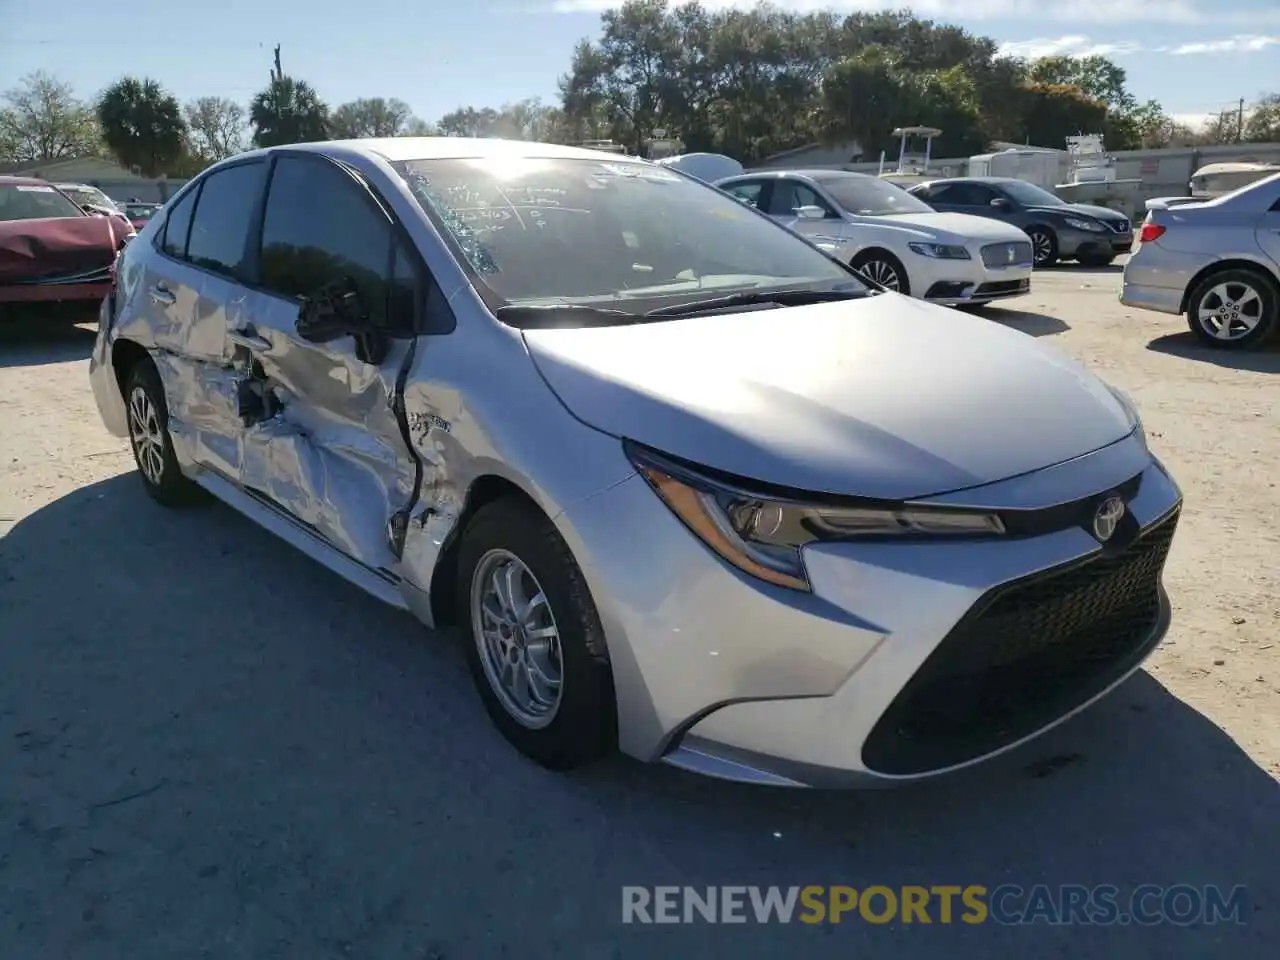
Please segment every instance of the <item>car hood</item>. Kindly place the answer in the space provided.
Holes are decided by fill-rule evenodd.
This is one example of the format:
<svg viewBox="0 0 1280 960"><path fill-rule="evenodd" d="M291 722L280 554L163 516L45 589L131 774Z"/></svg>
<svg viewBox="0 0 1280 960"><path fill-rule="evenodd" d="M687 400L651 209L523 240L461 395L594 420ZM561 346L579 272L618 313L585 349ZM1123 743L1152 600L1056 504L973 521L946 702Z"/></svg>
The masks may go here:
<svg viewBox="0 0 1280 960"><path fill-rule="evenodd" d="M49 282L79 279L86 275L104 270L112 266L124 238L112 217L85 216L77 217L0 221L0 283Z"/></svg>
<svg viewBox="0 0 1280 960"><path fill-rule="evenodd" d="M1123 438L1133 430L1128 413L1107 387L1082 367L1026 335L985 320L894 294L882 294L860 300L602 328L524 330L525 343L546 383L577 418L594 428L733 475L809 491L892 499L911 499L985 484L1079 457Z"/></svg>
<svg viewBox="0 0 1280 960"><path fill-rule="evenodd" d="M899 214L882 218L885 223L927 232L933 240L958 243L970 240L982 242L1027 242L1027 236L1021 229L994 219L961 213L921 212L919 213Z"/></svg>
<svg viewBox="0 0 1280 960"><path fill-rule="evenodd" d="M1124 214L1109 208L1100 206L1080 203L1071 203L1058 206L1051 205L1025 208L1030 212L1037 213L1055 213L1068 216L1073 215L1083 215L1095 219L1105 221L1109 220L1116 221L1128 219Z"/></svg>

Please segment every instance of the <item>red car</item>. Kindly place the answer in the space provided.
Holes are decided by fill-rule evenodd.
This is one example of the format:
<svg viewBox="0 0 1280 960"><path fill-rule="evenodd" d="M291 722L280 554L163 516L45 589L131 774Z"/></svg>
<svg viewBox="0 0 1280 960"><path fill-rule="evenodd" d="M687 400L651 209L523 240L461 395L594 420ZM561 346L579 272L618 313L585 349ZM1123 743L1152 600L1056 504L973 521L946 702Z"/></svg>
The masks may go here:
<svg viewBox="0 0 1280 960"><path fill-rule="evenodd" d="M116 217L90 215L53 185L37 179L0 176L0 309L15 303L52 302L94 304L105 298L114 286L116 257L129 238Z"/></svg>

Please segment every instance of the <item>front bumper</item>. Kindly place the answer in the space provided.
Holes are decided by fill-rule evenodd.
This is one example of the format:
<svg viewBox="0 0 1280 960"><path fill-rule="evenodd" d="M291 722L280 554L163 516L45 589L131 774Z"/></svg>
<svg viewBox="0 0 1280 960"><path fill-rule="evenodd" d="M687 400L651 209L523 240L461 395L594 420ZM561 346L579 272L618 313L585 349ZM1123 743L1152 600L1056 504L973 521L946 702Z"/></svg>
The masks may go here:
<svg viewBox="0 0 1280 960"><path fill-rule="evenodd" d="M89 364L89 379L92 392L104 426L113 436L128 437L127 411L112 360L112 333L111 300L107 299L100 306L96 337Z"/></svg>
<svg viewBox="0 0 1280 960"><path fill-rule="evenodd" d="M1086 231L1068 227L1064 227L1057 230L1058 255L1065 258L1074 258L1082 256L1103 255L1115 257L1130 253L1133 247L1135 238L1132 230L1118 233L1109 229L1104 232Z"/></svg>
<svg viewBox="0 0 1280 960"><path fill-rule="evenodd" d="M114 281L109 279L104 281L59 283L55 282L0 285L0 303L90 302L103 300L112 292Z"/></svg>
<svg viewBox="0 0 1280 960"><path fill-rule="evenodd" d="M992 240L967 244L970 255L968 260L935 259L915 254L909 266L913 292L930 302L946 306L987 303L995 300L1024 295L1029 292L1033 269L1030 243L1012 237L1007 241ZM1016 261L1006 262L1004 256L1015 248ZM983 248L989 248L991 263L984 262Z"/></svg>
<svg viewBox="0 0 1280 960"><path fill-rule="evenodd" d="M1168 627L1168 606L1158 582L1168 540L1146 561L1146 620L1113 644L1119 651L1092 671L1059 669L1074 681L1006 711L991 731L980 708L995 693L1025 690L1017 640L1061 633L1096 607L1098 587L1078 584L1032 609L1029 630L1005 630L989 617L1008 616L1010 587L1060 568L1082 571L1113 559L1083 528L1073 526L1036 536L939 544L825 544L805 552L814 593L802 594L765 586L726 566L693 538L638 477L570 509L561 522L595 596L607 634L618 696L620 747L629 754L735 780L790 786L845 786L919 779L976 763L1040 733L1096 700L1138 668ZM1039 509L1126 486L1138 545L1152 542L1161 520L1175 520L1181 498L1176 486L1139 438L1133 437L1066 464L969 492L951 502ZM939 689L956 711L937 718L919 704L936 702ZM1055 613L1060 623L1036 625L1035 608ZM979 608L988 611L981 636L969 631ZM1045 664L1022 662L1024 673Z"/></svg>

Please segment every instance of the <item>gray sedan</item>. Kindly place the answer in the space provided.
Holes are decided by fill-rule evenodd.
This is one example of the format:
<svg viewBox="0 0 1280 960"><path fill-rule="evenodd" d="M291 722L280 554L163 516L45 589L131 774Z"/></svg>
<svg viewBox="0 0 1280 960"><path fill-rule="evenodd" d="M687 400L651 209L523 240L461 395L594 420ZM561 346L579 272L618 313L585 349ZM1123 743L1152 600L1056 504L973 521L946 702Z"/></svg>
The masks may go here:
<svg viewBox="0 0 1280 960"><path fill-rule="evenodd" d="M245 153L207 169L169 202L121 257L118 289L104 304L88 376L107 427L131 440L143 487L165 507L211 493L381 600L432 624L459 626L475 686L494 724L517 750L552 769L581 765L613 749L715 776L775 785L894 783L967 766L1033 737L1100 698L1134 672L1167 631L1171 609L1160 579L1182 505L1178 487L1149 450L1134 403L1043 343L1016 331L897 294L870 291L855 272L749 206L693 178L645 161L563 146L473 139L391 138L281 147ZM225 629L249 629L230 597Z"/></svg>
<svg viewBox="0 0 1280 960"><path fill-rule="evenodd" d="M1048 266L1059 260L1073 259L1088 267L1104 266L1131 250L1134 238L1132 224L1125 215L1105 207L1067 202L1039 186L1018 179L970 177L939 180L911 187L909 191L939 211L969 214L997 219L1021 228L1032 239L1035 266Z"/></svg>
<svg viewBox="0 0 1280 960"><path fill-rule="evenodd" d="M1120 301L1129 306L1174 314L1185 314L1192 333L1209 346L1232 349L1250 348L1270 338L1280 329L1280 173L1222 196L1201 203L1169 203L1162 200L1148 201L1148 214L1140 230L1140 247L1126 265Z"/></svg>

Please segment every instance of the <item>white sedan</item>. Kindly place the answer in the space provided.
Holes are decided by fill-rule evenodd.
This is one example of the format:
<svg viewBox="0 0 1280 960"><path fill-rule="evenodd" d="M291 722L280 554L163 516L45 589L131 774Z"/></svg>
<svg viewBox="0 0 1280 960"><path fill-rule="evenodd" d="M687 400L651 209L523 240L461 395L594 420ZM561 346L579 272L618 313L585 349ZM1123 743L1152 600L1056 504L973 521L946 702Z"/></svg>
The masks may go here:
<svg viewBox="0 0 1280 960"><path fill-rule="evenodd" d="M1029 293L1033 262L1030 239L1020 229L991 219L963 214L939 213L895 184L869 175L833 170L754 172L717 181L716 186L765 213L852 266L871 281L889 289L944 305L977 305Z"/></svg>

